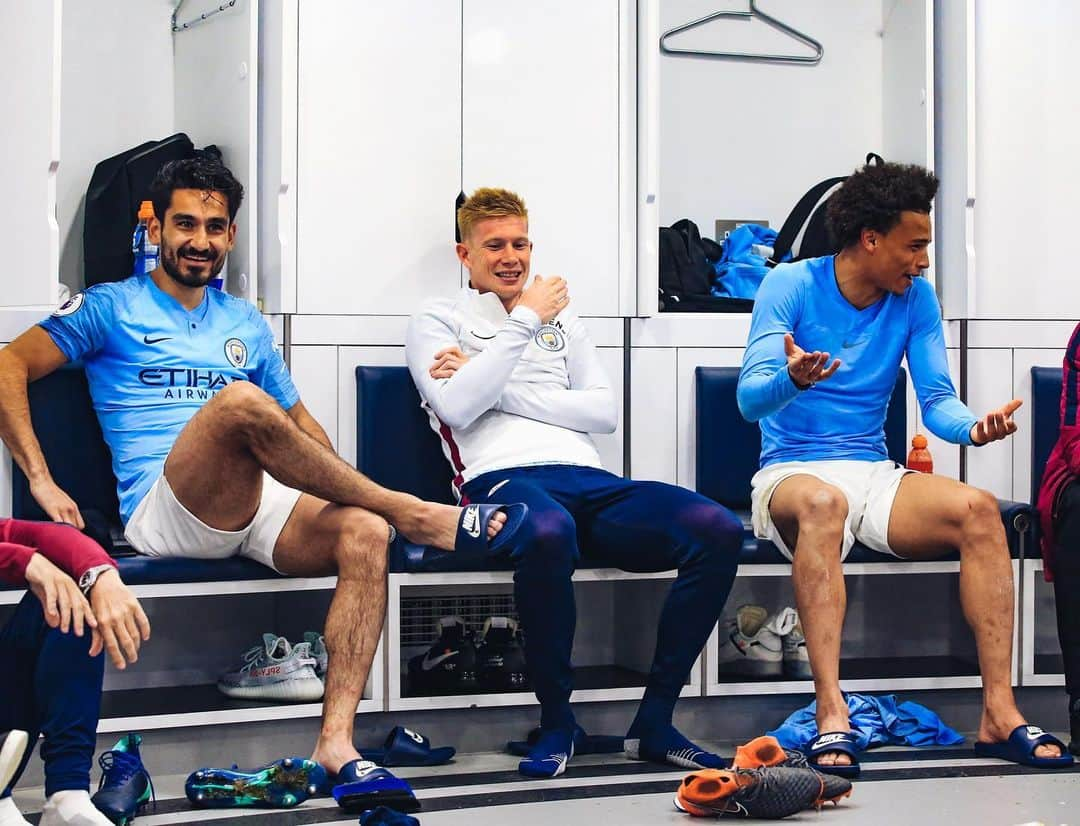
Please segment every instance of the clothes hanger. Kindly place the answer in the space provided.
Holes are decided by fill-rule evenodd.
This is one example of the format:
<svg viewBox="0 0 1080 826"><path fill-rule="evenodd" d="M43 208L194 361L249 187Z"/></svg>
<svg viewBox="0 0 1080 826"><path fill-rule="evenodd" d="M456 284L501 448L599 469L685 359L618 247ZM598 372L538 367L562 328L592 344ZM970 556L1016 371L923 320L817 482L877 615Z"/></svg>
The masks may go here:
<svg viewBox="0 0 1080 826"><path fill-rule="evenodd" d="M756 0L750 0L748 11L719 11L669 30L662 35L659 42L660 49L664 54L697 56L749 61L803 64L815 65L820 62L824 52L822 44L808 35L797 30L760 10L757 6ZM667 45L666 40L674 35L703 25L713 20L721 18L731 18L750 21L756 16L774 28L814 49L815 55L793 55L759 54L743 52L723 52L673 48Z"/></svg>

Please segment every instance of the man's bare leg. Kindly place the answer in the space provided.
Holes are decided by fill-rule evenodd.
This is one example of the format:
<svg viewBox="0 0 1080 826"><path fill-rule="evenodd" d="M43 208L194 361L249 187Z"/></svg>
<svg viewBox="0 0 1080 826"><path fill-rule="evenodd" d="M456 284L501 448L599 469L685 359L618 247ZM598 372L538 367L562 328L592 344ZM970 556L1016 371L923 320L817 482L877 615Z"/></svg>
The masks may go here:
<svg viewBox="0 0 1080 826"><path fill-rule="evenodd" d="M820 733L850 730L848 709L839 686L839 665L843 623L846 611L846 591L841 562L841 554L844 526L848 511L846 498L841 490L809 475L796 475L783 480L775 490L769 504L770 515L788 547L793 549L792 577L797 606L807 644L807 651L814 680L817 706L816 721ZM824 752L816 761L822 765L850 765L850 756L837 752Z"/></svg>
<svg viewBox="0 0 1080 826"><path fill-rule="evenodd" d="M448 550L453 550L460 508L427 502L408 494L387 490L363 476L335 453L302 431L271 397L250 382L236 382L223 389L191 419L180 434L166 462L165 475L179 501L204 523L222 530L238 530L250 522L258 505L262 469L285 485L329 502L358 507L382 516L410 540ZM505 514L495 514L488 526L489 537L495 536L505 522Z"/></svg>
<svg viewBox="0 0 1080 826"><path fill-rule="evenodd" d="M1027 722L1016 706L1011 684L1014 597L1011 561L996 499L992 494L944 477L909 473L901 482L891 512L888 531L889 546L900 556L911 559L931 559L955 547L960 553L960 599L965 616L975 636L983 685L983 708L978 737L982 742L1003 742L1014 728ZM1041 757L1060 757L1060 749L1051 745L1040 745L1035 754Z"/></svg>
<svg viewBox="0 0 1080 826"><path fill-rule="evenodd" d="M327 670L321 729L312 758L334 774L346 763L360 756L353 743L354 719L378 644L384 620L386 601L387 549L389 529L385 519L359 508L336 505L305 494L298 501L275 546L274 565L284 573L297 576L319 576L337 573L338 580L325 623L324 633L329 659Z"/></svg>

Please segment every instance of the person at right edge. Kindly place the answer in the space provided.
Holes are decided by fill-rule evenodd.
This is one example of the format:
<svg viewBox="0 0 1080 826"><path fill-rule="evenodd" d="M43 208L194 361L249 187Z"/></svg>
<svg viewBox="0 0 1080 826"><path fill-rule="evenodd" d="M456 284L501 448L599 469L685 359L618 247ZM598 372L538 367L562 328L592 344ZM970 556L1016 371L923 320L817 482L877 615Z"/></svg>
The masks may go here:
<svg viewBox="0 0 1080 826"><path fill-rule="evenodd" d="M880 553L901 559L926 560L954 550L960 554L960 601L974 634L983 684L983 703L975 753L1043 768L1073 763L1062 742L1026 722L1016 705L1011 686L1014 588L1007 541L994 495L943 476L910 472L888 460L884 435L886 411L903 358L907 360L926 427L940 438L960 445L981 445L1008 437L1017 429L1011 416L1021 403L1015 399L980 419L959 400L949 375L940 308L932 285L920 276L929 265L930 211L939 181L923 167L889 163L865 166L851 175L828 202L827 221L839 254L779 265L765 277L757 295L738 388L738 402L744 418L760 422L762 437L761 468L752 480L752 517L757 537L770 539L792 562L793 583L815 685L818 735L805 746L808 759L818 769L851 777L858 773L858 754L839 680L841 633L847 604L842 563L856 540Z"/></svg>
<svg viewBox="0 0 1080 826"><path fill-rule="evenodd" d="M1047 461L1037 498L1045 579L1054 585L1058 632L1063 658L1066 691L1069 699L1070 741L1069 752L1080 757L1080 422L1077 417L1080 406L1080 323L1071 335L1063 362L1063 376L1058 439Z"/></svg>

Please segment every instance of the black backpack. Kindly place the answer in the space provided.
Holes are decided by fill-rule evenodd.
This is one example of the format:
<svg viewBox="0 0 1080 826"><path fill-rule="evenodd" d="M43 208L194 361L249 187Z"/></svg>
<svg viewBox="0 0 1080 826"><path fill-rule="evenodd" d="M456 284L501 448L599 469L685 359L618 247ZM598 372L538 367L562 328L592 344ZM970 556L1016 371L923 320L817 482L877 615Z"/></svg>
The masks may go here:
<svg viewBox="0 0 1080 826"><path fill-rule="evenodd" d="M798 252L790 261L794 261L834 254L839 251L834 241L829 235L826 225L826 209L830 196L822 200L824 196L845 181L848 176L830 178L820 182L805 193L788 216L777 235L772 258L767 261L767 266L774 267L791 251L800 232L806 224ZM875 153L867 153L866 163L884 164L883 158Z"/></svg>
<svg viewBox="0 0 1080 826"><path fill-rule="evenodd" d="M752 308L752 300L712 296L710 290L715 274L714 263L719 261L722 253L721 245L710 239L702 237L695 223L688 219L681 219L669 227L659 228L659 276L660 310L664 312L744 312Z"/></svg>
<svg viewBox="0 0 1080 826"><path fill-rule="evenodd" d="M186 134L178 133L159 141L150 141L100 162L95 167L86 195L83 242L84 250L85 285L89 287L99 283L121 280L132 274L134 262L131 244L140 203L147 198L149 186L160 167L168 161L194 157L194 146Z"/></svg>

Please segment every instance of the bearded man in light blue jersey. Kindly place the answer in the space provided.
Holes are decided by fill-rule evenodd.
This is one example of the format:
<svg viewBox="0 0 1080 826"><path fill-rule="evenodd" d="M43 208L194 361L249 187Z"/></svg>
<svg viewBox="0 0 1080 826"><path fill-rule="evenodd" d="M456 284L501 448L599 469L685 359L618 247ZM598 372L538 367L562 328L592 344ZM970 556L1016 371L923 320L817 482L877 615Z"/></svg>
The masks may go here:
<svg viewBox="0 0 1080 826"><path fill-rule="evenodd" d="M794 587L816 689L818 736L807 746L807 756L822 770L854 776L858 766L847 706L839 686L839 661L846 597L841 562L856 540L876 551L903 559L925 560L955 549L960 555L960 594L964 613L974 631L983 683L983 707L976 752L1043 767L1072 763L1059 740L1026 723L1016 706L1010 682L1014 592L1008 548L995 496L943 476L908 472L888 460L883 429L887 407L902 360L906 357L926 426L942 439L961 445L982 445L1015 433L1016 399L980 419L959 400L949 376L940 309L933 287L919 276L929 266L930 210L938 183L933 174L918 166L868 165L851 176L829 201L828 220L839 254L778 266L761 282L738 387L738 404L746 419L760 422L762 438L761 468L751 482L755 534L773 541L792 561Z"/></svg>
<svg viewBox="0 0 1080 826"><path fill-rule="evenodd" d="M86 289L0 352L0 434L29 480L33 496L51 519L83 525L77 506L52 480L30 421L25 385L72 360L84 363L94 405L111 451L127 538L136 549L148 555L218 558L240 553L287 575L339 577L324 629L329 656L321 732L312 757L331 773L362 784L381 775L371 764L363 764L352 742L353 720L379 639L385 610L387 544L394 526L414 542L454 549L463 509L430 503L374 485L335 454L324 430L306 410L279 354L268 326L254 306L206 285L221 269L236 237L235 218L244 189L218 160L202 156L164 165L151 187L155 216L149 224L150 241L160 245L160 264L153 272ZM502 529L507 516L496 511L486 526L489 541Z"/></svg>

